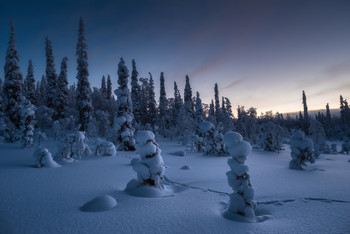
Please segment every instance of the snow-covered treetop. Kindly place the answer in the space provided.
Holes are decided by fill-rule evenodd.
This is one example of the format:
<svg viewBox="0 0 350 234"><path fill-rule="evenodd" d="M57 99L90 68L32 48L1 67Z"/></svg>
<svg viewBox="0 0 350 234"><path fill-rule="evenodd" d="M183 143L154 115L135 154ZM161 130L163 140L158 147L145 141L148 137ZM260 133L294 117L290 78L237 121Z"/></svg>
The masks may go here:
<svg viewBox="0 0 350 234"><path fill-rule="evenodd" d="M127 88L129 73L129 71L127 67L123 58L121 57L120 61L118 65L118 84L120 85L120 89L122 89Z"/></svg>

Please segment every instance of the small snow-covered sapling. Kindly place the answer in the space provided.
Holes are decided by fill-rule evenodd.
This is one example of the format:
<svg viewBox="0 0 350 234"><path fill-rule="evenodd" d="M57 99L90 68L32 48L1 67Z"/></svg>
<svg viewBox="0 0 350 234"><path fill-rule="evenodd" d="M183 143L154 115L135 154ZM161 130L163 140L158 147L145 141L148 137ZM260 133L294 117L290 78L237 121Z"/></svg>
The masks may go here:
<svg viewBox="0 0 350 234"><path fill-rule="evenodd" d="M161 151L157 143L156 143L154 134L150 131L139 131L136 138L138 143L136 147L137 151L140 156L140 160L133 165L133 169L137 172L138 178L139 183L142 184L159 188L163 188L163 184L161 183L165 170L164 162L161 155Z"/></svg>
<svg viewBox="0 0 350 234"><path fill-rule="evenodd" d="M248 142L244 141L242 137L239 133L230 131L225 134L224 138L224 142L227 146L227 150L231 158L229 158L227 162L231 170L226 173L228 181L228 184L233 188L233 192L230 196L230 204L228 210L225 212L228 214L237 214L249 219L254 219L255 215L254 208L256 204L254 197L255 191L250 182L250 177L248 173L249 169L245 164L245 162L252 149L250 144Z"/></svg>
<svg viewBox="0 0 350 234"><path fill-rule="evenodd" d="M34 151L33 155L35 159L35 166L38 168L45 167L52 168L56 167L60 167L52 158L52 156L50 152L49 152L47 148L38 148L38 149Z"/></svg>
<svg viewBox="0 0 350 234"><path fill-rule="evenodd" d="M313 141L305 137L305 135L303 131L298 131L291 137L290 141L291 155L292 159L289 164L289 168L292 169L298 170L302 170L302 166L306 166L306 162L314 163L315 161L314 157L313 156Z"/></svg>

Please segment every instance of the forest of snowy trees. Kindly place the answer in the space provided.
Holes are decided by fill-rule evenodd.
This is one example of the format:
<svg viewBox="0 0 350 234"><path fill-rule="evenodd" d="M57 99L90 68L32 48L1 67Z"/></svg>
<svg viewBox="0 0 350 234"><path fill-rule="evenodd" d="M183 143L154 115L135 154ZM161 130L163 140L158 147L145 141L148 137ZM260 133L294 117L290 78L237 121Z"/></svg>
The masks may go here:
<svg viewBox="0 0 350 234"><path fill-rule="evenodd" d="M138 75L136 60L132 60L130 64L121 57L118 67L118 77L102 76L100 87L90 87L87 44L85 39L83 19L80 19L76 49L77 75L77 83L69 85L67 77L67 56L61 60L59 73L55 67L54 49L49 38L45 39L46 70L41 78L34 77L35 64L29 59L26 77L22 75L19 63L20 56L16 46L15 28L12 21L10 25L10 35L4 68L5 79L0 79L0 136L2 140L9 142L21 141L25 147L31 147L35 144L39 145L45 134L59 140L78 131L84 132L87 138L99 137L114 143L119 150L131 151L135 150L135 134L139 131L152 131L156 138L162 137L181 142L190 150L204 152L209 155L228 155L224 142L224 134L229 131L235 131L241 134L243 139L255 147L259 147L264 150L278 152L283 149L282 142L300 130L313 142L313 153L316 158L321 153L349 152L350 126L350 110L347 100L340 96L340 117L332 116L327 103L325 114L320 112L315 116L311 116L308 112L306 93L302 92L303 111L297 116L268 112L259 117L255 107L247 108L238 105L236 116L229 98L220 96L218 83L213 84L213 98L210 104L203 104L199 92L193 93L189 76L184 77L185 87L183 94L174 81L174 93L167 95L165 86L166 74L162 72L156 78L150 72L145 78ZM327 145L325 139L344 141L342 149ZM113 80L117 82L118 87L113 94L112 87ZM154 84L159 78L160 90L155 90ZM156 93L159 93L159 100L156 100Z"/></svg>

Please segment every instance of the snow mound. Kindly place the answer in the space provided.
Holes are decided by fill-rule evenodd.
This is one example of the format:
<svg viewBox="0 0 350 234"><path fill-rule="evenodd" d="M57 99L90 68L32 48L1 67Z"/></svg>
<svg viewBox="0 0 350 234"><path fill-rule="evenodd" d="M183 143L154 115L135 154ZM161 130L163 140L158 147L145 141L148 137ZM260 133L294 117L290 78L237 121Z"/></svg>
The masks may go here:
<svg viewBox="0 0 350 234"><path fill-rule="evenodd" d="M117 205L117 201L112 197L108 195L105 195L98 197L88 202L80 208L81 211L88 212L96 212L105 211L109 210L113 208Z"/></svg>
<svg viewBox="0 0 350 234"><path fill-rule="evenodd" d="M33 156L36 160L35 161L35 166L39 168L43 167L50 168L54 168L61 167L61 165L57 164L53 159L51 154L48 150L47 148L38 148L38 149L34 151Z"/></svg>
<svg viewBox="0 0 350 234"><path fill-rule="evenodd" d="M163 186L163 188L159 188L154 186L150 186L142 184L137 180L133 178L127 185L125 189L125 192L131 196L140 197L155 198L168 197L173 195L173 190L168 186Z"/></svg>
<svg viewBox="0 0 350 234"><path fill-rule="evenodd" d="M96 149L96 155L99 156L115 156L117 151L115 146L112 142L106 141L99 144Z"/></svg>
<svg viewBox="0 0 350 234"><path fill-rule="evenodd" d="M133 158L130 162L131 165L134 165L140 161L140 159L138 158Z"/></svg>
<svg viewBox="0 0 350 234"><path fill-rule="evenodd" d="M215 127L211 122L207 121L204 121L199 124L199 128L201 132L208 132L210 130L215 129Z"/></svg>
<svg viewBox="0 0 350 234"><path fill-rule="evenodd" d="M154 132L148 131L139 131L136 137L136 140L138 144L145 144L149 141L151 141L155 139L155 137L153 133Z"/></svg>
<svg viewBox="0 0 350 234"><path fill-rule="evenodd" d="M185 165L180 168L182 170L191 170L192 168L192 167L188 165Z"/></svg>

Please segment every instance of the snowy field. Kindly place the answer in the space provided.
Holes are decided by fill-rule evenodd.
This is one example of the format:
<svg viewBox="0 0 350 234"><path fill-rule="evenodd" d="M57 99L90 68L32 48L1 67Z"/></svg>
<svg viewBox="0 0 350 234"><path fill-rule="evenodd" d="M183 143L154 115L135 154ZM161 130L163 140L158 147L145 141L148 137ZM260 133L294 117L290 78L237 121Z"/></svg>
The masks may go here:
<svg viewBox="0 0 350 234"><path fill-rule="evenodd" d="M250 168L251 182L256 191L255 198L258 203L255 214L265 218L264 222L244 223L225 219L222 214L228 204L231 189L227 183L226 172L230 170L227 161L228 157L211 157L196 153L186 152L186 156L177 156L173 152L184 151L184 146L168 141L159 142L166 168L165 174L170 188L169 195L161 198L146 198L130 196L124 190L128 182L137 177L130 164L131 159L139 156L134 152L119 152L113 157L104 157L88 156L77 162L66 164L58 168L34 168L33 149L22 149L20 144L0 143L0 233L116 233L350 233L350 155L321 155L314 165L309 165L305 171L290 170L287 163L291 160L289 146L279 154L253 150L246 163ZM84 212L82 207L88 202L103 195L109 195L117 200L117 205L111 209L99 212ZM56 151L56 142L52 140L43 143L53 155ZM188 170L180 169L187 165Z"/></svg>

